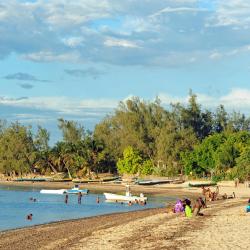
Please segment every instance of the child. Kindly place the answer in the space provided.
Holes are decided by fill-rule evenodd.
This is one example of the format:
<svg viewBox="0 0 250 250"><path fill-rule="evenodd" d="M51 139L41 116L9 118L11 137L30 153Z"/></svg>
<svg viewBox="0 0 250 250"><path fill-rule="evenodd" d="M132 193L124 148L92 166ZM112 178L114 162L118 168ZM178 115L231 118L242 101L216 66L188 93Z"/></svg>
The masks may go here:
<svg viewBox="0 0 250 250"><path fill-rule="evenodd" d="M186 217L191 218L189 217L193 217L192 216L191 201L187 199L185 201L185 213Z"/></svg>

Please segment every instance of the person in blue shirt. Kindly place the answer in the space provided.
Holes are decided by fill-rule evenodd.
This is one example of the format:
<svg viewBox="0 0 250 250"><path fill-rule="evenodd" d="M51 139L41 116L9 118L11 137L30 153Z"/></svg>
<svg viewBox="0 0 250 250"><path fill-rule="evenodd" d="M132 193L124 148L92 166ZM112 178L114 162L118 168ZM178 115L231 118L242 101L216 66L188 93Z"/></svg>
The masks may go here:
<svg viewBox="0 0 250 250"><path fill-rule="evenodd" d="M250 212L250 198L248 201L248 205L246 207L246 211L247 213Z"/></svg>

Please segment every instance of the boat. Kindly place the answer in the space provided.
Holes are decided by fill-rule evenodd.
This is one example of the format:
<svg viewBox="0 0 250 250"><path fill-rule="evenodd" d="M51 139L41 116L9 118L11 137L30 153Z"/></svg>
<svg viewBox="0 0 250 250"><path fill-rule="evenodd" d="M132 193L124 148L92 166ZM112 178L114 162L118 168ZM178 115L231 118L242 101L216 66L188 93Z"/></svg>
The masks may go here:
<svg viewBox="0 0 250 250"><path fill-rule="evenodd" d="M130 202L128 201L134 202L138 201L139 202L145 202L147 201L147 197L145 197L141 192L140 196L135 196L131 195L130 190L130 186L128 185L126 185L126 191L125 195L121 195L110 193L104 193L104 194L106 201L121 202Z"/></svg>
<svg viewBox="0 0 250 250"><path fill-rule="evenodd" d="M151 185L164 184L173 182L173 180L159 180L155 179L157 180L137 180L135 183L139 185Z"/></svg>
<svg viewBox="0 0 250 250"><path fill-rule="evenodd" d="M72 182L72 179L68 178L63 178L65 179L54 179L48 180L51 182Z"/></svg>
<svg viewBox="0 0 250 250"><path fill-rule="evenodd" d="M20 182L24 181L37 182L43 182L51 180L48 178L18 178L14 181Z"/></svg>
<svg viewBox="0 0 250 250"><path fill-rule="evenodd" d="M45 194L66 194L67 193L67 189L63 189L53 190L42 189L41 191L40 189L40 193Z"/></svg>
<svg viewBox="0 0 250 250"><path fill-rule="evenodd" d="M89 190L87 189L81 189L80 190L79 185L75 185L72 189L68 189L66 192L66 193L71 194L77 194L81 192L83 194L88 194L89 192Z"/></svg>
<svg viewBox="0 0 250 250"><path fill-rule="evenodd" d="M214 182L210 182L212 183L189 183L189 187L204 187L215 186L218 184Z"/></svg>

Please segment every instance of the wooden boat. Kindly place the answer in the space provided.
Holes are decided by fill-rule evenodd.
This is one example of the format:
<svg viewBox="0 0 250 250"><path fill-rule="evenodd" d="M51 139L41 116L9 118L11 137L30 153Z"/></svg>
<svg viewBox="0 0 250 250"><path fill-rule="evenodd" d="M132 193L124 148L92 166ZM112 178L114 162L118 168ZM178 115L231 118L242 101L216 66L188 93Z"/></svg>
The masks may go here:
<svg viewBox="0 0 250 250"><path fill-rule="evenodd" d="M66 179L51 179L48 181L53 182L72 182L72 179L68 178L64 178Z"/></svg>
<svg viewBox="0 0 250 250"><path fill-rule="evenodd" d="M137 180L135 183L139 185L152 185L161 184L170 183L174 181L172 180Z"/></svg>
<svg viewBox="0 0 250 250"><path fill-rule="evenodd" d="M23 181L38 182L43 182L51 180L47 178L18 178L14 181L22 182Z"/></svg>
<svg viewBox="0 0 250 250"><path fill-rule="evenodd" d="M62 194L60 195L65 194L67 193L67 189L63 189L53 190L42 189L41 191L40 189L40 193L45 194Z"/></svg>
<svg viewBox="0 0 250 250"><path fill-rule="evenodd" d="M218 184L213 182L212 182L210 183L189 183L189 187L202 187L215 186Z"/></svg>
<svg viewBox="0 0 250 250"><path fill-rule="evenodd" d="M125 195L121 195L110 193L104 193L105 198L107 201L120 202L130 202L128 201L134 202L138 201L139 202L145 202L147 201L147 197L144 197L144 196L141 192L140 196L132 196L130 192L130 186L128 185L126 185L126 191Z"/></svg>

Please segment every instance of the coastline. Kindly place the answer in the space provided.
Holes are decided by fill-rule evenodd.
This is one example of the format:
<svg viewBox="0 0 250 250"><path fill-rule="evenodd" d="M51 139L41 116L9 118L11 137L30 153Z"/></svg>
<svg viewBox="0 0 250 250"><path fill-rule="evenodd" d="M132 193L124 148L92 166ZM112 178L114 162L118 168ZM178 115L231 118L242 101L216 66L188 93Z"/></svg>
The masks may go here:
<svg viewBox="0 0 250 250"><path fill-rule="evenodd" d="M248 230L243 231L236 227L234 231L234 222L246 229L250 221L250 216L243 213L244 204L244 200L240 199L233 199L231 200L221 201L210 203L204 211L204 216L200 217L188 218L171 213L167 213L166 208L150 209L138 211L112 214L74 220L57 222L20 229L11 230L0 233L0 249L12 250L31 249L72 249L76 250L85 249L186 249L215 249L220 243L222 249L227 249L229 243L235 249L246 249L249 244ZM237 241L238 237L246 238L245 242ZM209 232L210 236L206 238L203 237ZM228 232L233 231L233 235ZM222 246L224 241L225 247ZM224 240L218 243L222 239Z"/></svg>
<svg viewBox="0 0 250 250"><path fill-rule="evenodd" d="M55 222L29 227L4 231L0 233L0 249L62 249L123 249L200 249L201 241L203 245L202 249L217 249L219 243L221 249L229 249L226 239L234 245L236 249L245 249L243 244L237 241L237 237L249 237L243 235L249 231L246 229L241 236L241 229L250 224L250 217L243 213L244 205L246 200L242 198L249 196L249 189L229 187L221 187L222 192L226 191L231 192L235 191L238 198L230 200L212 202L208 204L208 209L204 209L204 216L190 219L167 212L166 208L147 209L138 211L110 214L79 219ZM149 187L132 185L133 193L143 192L152 195L164 195L178 197L188 197L192 199L196 197L200 196L200 189L194 188L189 189L172 187L160 186ZM72 186L72 183L18 183L17 182L0 182L0 185L17 186L21 187L26 186L37 188L67 188ZM124 192L124 186L117 184L94 184L81 184L84 188L88 188L94 192L109 191L120 192ZM233 236L234 242L229 238L230 233L228 229L229 222L234 229L234 223L238 224ZM209 234L211 239L207 239L203 241L204 234ZM219 242L220 240L225 241L225 244ZM223 233L223 230L227 232L227 234Z"/></svg>

